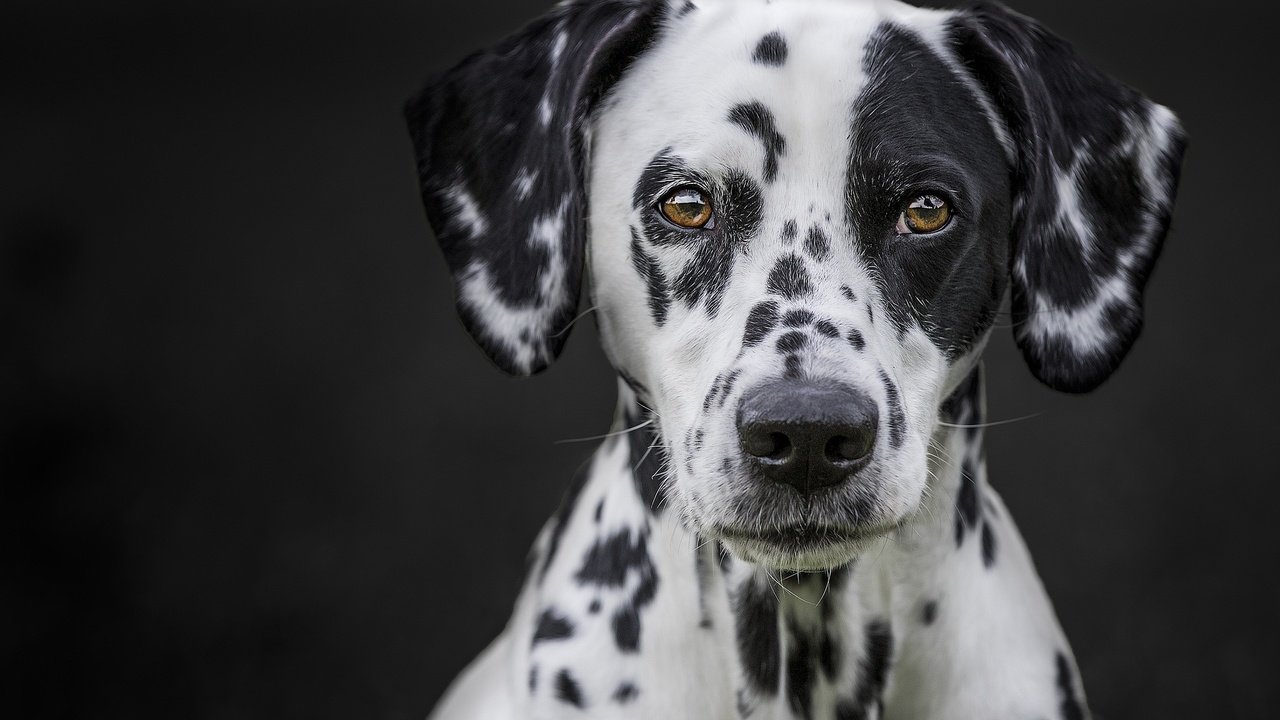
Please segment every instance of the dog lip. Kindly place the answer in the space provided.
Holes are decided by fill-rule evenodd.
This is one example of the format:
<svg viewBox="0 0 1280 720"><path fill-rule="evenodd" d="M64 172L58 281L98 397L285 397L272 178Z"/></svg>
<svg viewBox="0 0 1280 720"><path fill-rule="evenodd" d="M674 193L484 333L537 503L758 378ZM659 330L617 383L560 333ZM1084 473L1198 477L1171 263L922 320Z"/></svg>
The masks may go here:
<svg viewBox="0 0 1280 720"><path fill-rule="evenodd" d="M892 529L888 527L876 527L856 528L828 525L791 525L787 526L753 529L728 527L720 527L720 533L728 540L751 541L795 549L810 549L866 539L880 535Z"/></svg>

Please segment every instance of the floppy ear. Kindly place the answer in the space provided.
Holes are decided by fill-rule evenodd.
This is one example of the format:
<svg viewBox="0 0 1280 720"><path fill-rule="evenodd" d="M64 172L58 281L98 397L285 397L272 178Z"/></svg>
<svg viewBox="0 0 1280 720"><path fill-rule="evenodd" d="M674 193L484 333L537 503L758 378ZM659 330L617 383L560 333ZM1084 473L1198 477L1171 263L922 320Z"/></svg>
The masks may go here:
<svg viewBox="0 0 1280 720"><path fill-rule="evenodd" d="M585 135L592 110L621 72L648 45L658 25L661 4L653 0L567 1L488 51L477 52L432 82L406 104L405 113L416 151L423 203L454 278L458 311L468 331L498 366L513 374L528 375L544 369L559 354L578 303L585 242Z"/></svg>
<svg viewBox="0 0 1280 720"><path fill-rule="evenodd" d="M1141 331L1143 290L1167 231L1186 137L1173 113L1081 61L1070 46L1033 21L998 5L983 4L958 12L947 29L953 49L983 87L1012 145L1014 201L1012 224L1011 297L1016 340L1034 374L1047 385L1062 391L1085 392L1097 387L1116 369Z"/></svg>

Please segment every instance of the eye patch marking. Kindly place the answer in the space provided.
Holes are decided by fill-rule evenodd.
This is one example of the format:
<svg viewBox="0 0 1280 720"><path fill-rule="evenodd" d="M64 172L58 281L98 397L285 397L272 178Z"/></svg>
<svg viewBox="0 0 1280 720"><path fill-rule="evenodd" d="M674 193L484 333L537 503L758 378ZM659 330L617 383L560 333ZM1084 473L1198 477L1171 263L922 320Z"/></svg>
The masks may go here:
<svg viewBox="0 0 1280 720"><path fill-rule="evenodd" d="M797 224L795 220L789 220L783 225L781 237L784 243L789 245L794 242L798 232Z"/></svg>
<svg viewBox="0 0 1280 720"><path fill-rule="evenodd" d="M778 132L774 116L771 111L758 101L736 105L729 111L729 120L760 140L764 144L765 158L763 172L764 179L771 183L776 177L778 169L778 157L785 152L785 138Z"/></svg>
<svg viewBox="0 0 1280 720"><path fill-rule="evenodd" d="M793 254L788 254L779 259L769 275L767 285L768 292L790 299L796 299L809 295L812 291L809 274L800 258Z"/></svg>
<svg viewBox="0 0 1280 720"><path fill-rule="evenodd" d="M777 351L781 354L792 354L797 353L805 348L809 341L808 335L795 329L782 335L778 340L776 344Z"/></svg>
<svg viewBox="0 0 1280 720"><path fill-rule="evenodd" d="M813 313L805 309L796 309L788 312L783 319L783 324L788 327L799 327L811 323L814 319Z"/></svg>
<svg viewBox="0 0 1280 720"><path fill-rule="evenodd" d="M848 334L847 337L849 343L855 350L860 352L864 350L866 345L865 340L861 332L856 329L851 329Z"/></svg>
<svg viewBox="0 0 1280 720"><path fill-rule="evenodd" d="M752 308L747 319L743 342L745 347L753 347L762 341L774 328L777 324L779 319L779 311L778 304L774 301L762 301Z"/></svg>
<svg viewBox="0 0 1280 720"><path fill-rule="evenodd" d="M632 227L631 232L632 241L631 246L632 263L634 268L644 281L646 286L650 311L656 325L660 327L665 323L671 301L670 290L667 279L654 257L646 251L636 230Z"/></svg>
<svg viewBox="0 0 1280 720"><path fill-rule="evenodd" d="M822 261L828 258L830 251L830 241L826 234L822 229L815 225L810 228L805 241L805 248L809 255L818 261Z"/></svg>
<svg viewBox="0 0 1280 720"><path fill-rule="evenodd" d="M723 243L707 242L699 246L693 259L689 261L674 283L674 295L691 308L705 299L707 312L711 317L715 317L718 312L723 293L728 283L734 259L733 248Z"/></svg>
<svg viewBox="0 0 1280 720"><path fill-rule="evenodd" d="M788 55L788 46L780 32L774 31L763 36L757 45L752 57L754 62L767 66L780 67L786 62Z"/></svg>
<svg viewBox="0 0 1280 720"><path fill-rule="evenodd" d="M840 333L837 327L831 322L827 320L821 320L814 324L815 331L829 338L836 338L840 337Z"/></svg>
<svg viewBox="0 0 1280 720"><path fill-rule="evenodd" d="M882 367L879 371L879 376L884 386L889 413L890 445L895 449L900 448L904 440L905 426L905 417L901 402L899 390Z"/></svg>

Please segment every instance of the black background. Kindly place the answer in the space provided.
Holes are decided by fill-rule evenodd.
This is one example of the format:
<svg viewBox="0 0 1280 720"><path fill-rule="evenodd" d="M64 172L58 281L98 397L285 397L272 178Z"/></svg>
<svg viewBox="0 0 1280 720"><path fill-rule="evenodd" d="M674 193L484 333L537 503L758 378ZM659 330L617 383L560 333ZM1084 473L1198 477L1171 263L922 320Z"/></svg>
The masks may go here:
<svg viewBox="0 0 1280 720"><path fill-rule="evenodd" d="M4 708L25 707L24 717L252 717L421 718L451 678L505 623L527 547L590 445L552 443L607 430L614 386L588 321L579 324L562 360L537 380L508 380L484 360L453 316L449 279L423 219L400 104L429 73L502 36L546 8L544 3L491 0L443 3L115 2L96 7L9 0L1 13L0 418ZM1121 373L1091 397L1060 396L1034 383L1001 329L988 352L992 419L1040 415L987 432L991 475L1018 520L1079 659L1092 703L1101 717L1270 717L1279 700L1276 450L1277 231L1276 4L1016 0L1012 6L1046 22L1095 63L1178 111L1192 135L1172 235L1148 292L1148 328Z"/></svg>

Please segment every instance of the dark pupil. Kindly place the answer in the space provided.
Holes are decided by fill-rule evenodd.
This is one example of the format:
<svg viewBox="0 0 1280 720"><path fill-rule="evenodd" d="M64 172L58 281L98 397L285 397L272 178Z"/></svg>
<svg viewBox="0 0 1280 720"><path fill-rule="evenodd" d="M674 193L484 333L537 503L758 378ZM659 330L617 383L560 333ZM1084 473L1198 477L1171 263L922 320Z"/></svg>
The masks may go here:
<svg viewBox="0 0 1280 720"><path fill-rule="evenodd" d="M692 220L697 218L702 215L705 209L705 203L699 193L683 192L675 195L668 203L676 215Z"/></svg>

